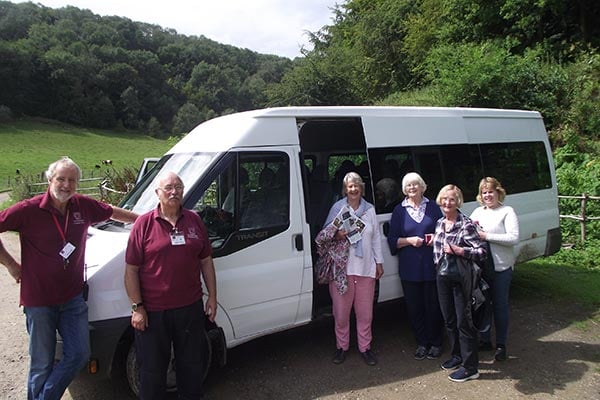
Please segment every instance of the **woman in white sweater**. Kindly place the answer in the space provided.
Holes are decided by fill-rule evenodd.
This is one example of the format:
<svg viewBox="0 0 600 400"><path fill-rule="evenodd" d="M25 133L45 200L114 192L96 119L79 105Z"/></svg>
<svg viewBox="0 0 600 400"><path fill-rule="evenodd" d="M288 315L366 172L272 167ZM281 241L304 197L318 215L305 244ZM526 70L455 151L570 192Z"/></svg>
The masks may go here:
<svg viewBox="0 0 600 400"><path fill-rule="evenodd" d="M486 177L480 181L477 201L482 205L471 213L471 218L480 228L479 235L482 240L487 240L490 244L491 252L488 256L493 258L495 272L493 280L489 283L491 287L496 344L495 359L500 362L507 359L506 346L509 315L509 293L515 261L514 245L519 242L519 224L517 216L513 208L502 204L507 193L496 178ZM481 334L480 350L489 350L493 349L491 342L491 329Z"/></svg>

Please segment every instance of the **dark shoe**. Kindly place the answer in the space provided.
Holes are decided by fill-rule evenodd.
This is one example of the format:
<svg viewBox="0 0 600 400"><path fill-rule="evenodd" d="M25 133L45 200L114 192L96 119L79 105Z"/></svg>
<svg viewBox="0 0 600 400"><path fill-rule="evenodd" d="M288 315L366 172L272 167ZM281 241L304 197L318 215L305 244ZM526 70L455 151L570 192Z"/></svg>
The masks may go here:
<svg viewBox="0 0 600 400"><path fill-rule="evenodd" d="M456 382L463 382L479 378L479 374L478 371L469 371L463 367L461 367L456 371L450 374L449 377L450 380Z"/></svg>
<svg viewBox="0 0 600 400"><path fill-rule="evenodd" d="M458 368L462 362L462 360L460 357L452 355L451 359L450 359L446 361L441 364L441 368L445 370L452 370Z"/></svg>
<svg viewBox="0 0 600 400"><path fill-rule="evenodd" d="M377 363L377 359L374 353L369 349L364 352L360 353L363 359L367 365L372 366L376 365Z"/></svg>
<svg viewBox="0 0 600 400"><path fill-rule="evenodd" d="M494 350L494 348L491 343L492 342L486 341L480 341L479 344L479 351L490 351Z"/></svg>
<svg viewBox="0 0 600 400"><path fill-rule="evenodd" d="M433 360L438 359L441 357L442 351L441 347L435 346L431 346L427 354L427 359Z"/></svg>
<svg viewBox="0 0 600 400"><path fill-rule="evenodd" d="M496 350L495 355L494 357L496 361L505 361L507 358L506 347L504 346L498 345L497 349Z"/></svg>
<svg viewBox="0 0 600 400"><path fill-rule="evenodd" d="M418 360L422 360L426 358L427 354L427 350L426 347L419 345L416 350L414 355L414 359Z"/></svg>
<svg viewBox="0 0 600 400"><path fill-rule="evenodd" d="M340 364L344 362L345 360L346 355L346 351L343 351L345 350L337 348L333 358L332 361L335 364Z"/></svg>

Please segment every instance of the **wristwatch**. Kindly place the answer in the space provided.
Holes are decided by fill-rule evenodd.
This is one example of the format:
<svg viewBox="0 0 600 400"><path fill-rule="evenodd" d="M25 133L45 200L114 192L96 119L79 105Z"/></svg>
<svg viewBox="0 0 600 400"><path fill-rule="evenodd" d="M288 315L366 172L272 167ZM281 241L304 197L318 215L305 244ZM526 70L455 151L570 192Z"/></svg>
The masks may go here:
<svg viewBox="0 0 600 400"><path fill-rule="evenodd" d="M138 310L138 308L143 307L143 303L141 302L137 303L132 303L131 308L132 312L134 312Z"/></svg>

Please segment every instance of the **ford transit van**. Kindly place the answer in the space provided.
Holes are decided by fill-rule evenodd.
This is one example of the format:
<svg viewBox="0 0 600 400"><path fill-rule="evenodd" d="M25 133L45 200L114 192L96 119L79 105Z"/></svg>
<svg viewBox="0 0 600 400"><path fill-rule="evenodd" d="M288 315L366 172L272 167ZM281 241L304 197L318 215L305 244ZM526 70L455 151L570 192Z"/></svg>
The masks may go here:
<svg viewBox="0 0 600 400"><path fill-rule="evenodd" d="M212 364L224 365L228 349L261 336L299 326L330 313L331 301L326 287L316 283L313 267L316 255L314 240L332 204L341 197L342 175L351 170L358 172L366 183L365 198L375 205L383 241L393 208L401 199L401 179L406 172L417 171L428 184L427 196L434 199L442 185L453 182L463 190L466 201L462 211L468 214L474 209L479 180L485 176L494 176L502 182L508 193L505 203L515 208L521 223L520 242L515 249L519 262L554 253L561 247L556 179L551 151L542 118L538 112L510 110L406 107L297 107L257 110L219 117L199 125L164 155L153 169L143 177L120 206L140 213L148 212L158 205L154 191L160 172L174 171L185 183L184 206L202 216L210 237L218 285L218 311L215 323L207 326ZM131 305L124 288L125 252L130 226L110 221L90 228L86 254L87 274L90 287L88 304L92 354L90 365L98 375L106 376L125 370L134 392L138 385L132 329L130 323ZM387 243L383 243L386 272L379 282L375 302L383 302L401 298L403 294L397 269L397 259L390 254ZM175 388L174 376L170 372L169 384Z"/></svg>

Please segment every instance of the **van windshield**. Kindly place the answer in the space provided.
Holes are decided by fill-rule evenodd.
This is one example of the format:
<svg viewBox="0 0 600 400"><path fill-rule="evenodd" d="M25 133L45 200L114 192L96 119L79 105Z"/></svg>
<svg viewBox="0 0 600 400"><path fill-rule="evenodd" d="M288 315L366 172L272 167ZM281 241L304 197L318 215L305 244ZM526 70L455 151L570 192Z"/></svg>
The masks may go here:
<svg viewBox="0 0 600 400"><path fill-rule="evenodd" d="M184 196L191 190L201 176L203 176L207 168L211 165L218 155L218 153L197 153L181 153L165 155L158 163L156 167L152 169L123 201L120 206L126 209L131 210L139 214L145 213L156 207L158 202L155 190L158 184L158 178L162 172L174 172L180 176L183 181L185 188Z"/></svg>

